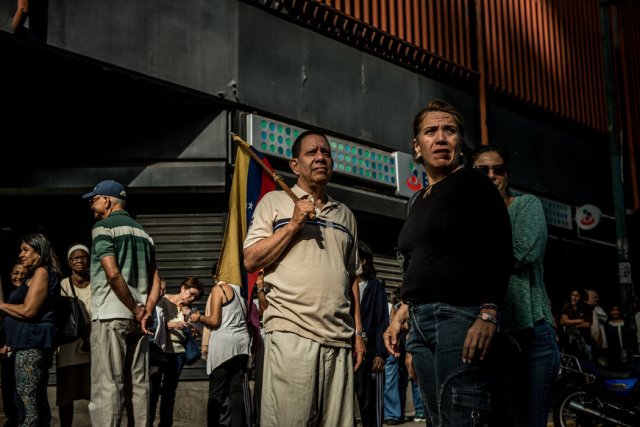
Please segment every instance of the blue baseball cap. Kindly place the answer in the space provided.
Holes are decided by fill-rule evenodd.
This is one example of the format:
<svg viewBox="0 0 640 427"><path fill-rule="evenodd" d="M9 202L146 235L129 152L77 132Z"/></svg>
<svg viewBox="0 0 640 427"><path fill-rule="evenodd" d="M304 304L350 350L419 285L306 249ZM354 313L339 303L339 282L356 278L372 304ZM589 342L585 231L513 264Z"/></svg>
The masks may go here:
<svg viewBox="0 0 640 427"><path fill-rule="evenodd" d="M95 196L109 196L118 198L123 200L127 200L127 194L123 185L113 180L105 180L98 183L91 192L84 194L81 198L88 199L92 198Z"/></svg>

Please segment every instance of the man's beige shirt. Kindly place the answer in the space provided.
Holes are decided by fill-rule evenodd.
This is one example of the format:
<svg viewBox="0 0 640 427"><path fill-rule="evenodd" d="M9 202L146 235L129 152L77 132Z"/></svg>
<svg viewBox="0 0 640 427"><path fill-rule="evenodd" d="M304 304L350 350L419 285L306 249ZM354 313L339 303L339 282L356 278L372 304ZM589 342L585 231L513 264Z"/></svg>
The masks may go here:
<svg viewBox="0 0 640 427"><path fill-rule="evenodd" d="M265 286L269 288L267 299L269 305L263 317L266 332L278 331L291 332L325 345L340 347L350 347L354 324L350 312L350 276L355 277L358 265L357 252L357 227L354 215L345 205L329 197L327 202L321 210L316 208L316 219L308 221L296 234L279 259L265 269ZM245 249L257 242L272 235L289 222L294 209L294 203L284 191L273 191L266 194L256 207L244 244ZM296 185L291 189L301 199L311 197Z"/></svg>

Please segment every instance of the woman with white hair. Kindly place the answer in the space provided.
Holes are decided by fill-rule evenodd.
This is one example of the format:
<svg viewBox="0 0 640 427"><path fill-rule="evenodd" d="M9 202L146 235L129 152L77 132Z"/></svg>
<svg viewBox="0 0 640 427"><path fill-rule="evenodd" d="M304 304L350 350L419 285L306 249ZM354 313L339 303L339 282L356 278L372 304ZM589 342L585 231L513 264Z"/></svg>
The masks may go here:
<svg viewBox="0 0 640 427"><path fill-rule="evenodd" d="M73 426L74 400L89 399L91 382L90 369L91 358L89 342L89 331L87 330L86 336L70 343L58 347L56 368L57 382L56 401L61 427ZM77 295L78 300L86 325L91 325L91 294L89 264L89 258L90 252L87 246L80 244L74 244L67 252L67 258L71 273L69 277L64 278L61 282L61 295L72 298Z"/></svg>

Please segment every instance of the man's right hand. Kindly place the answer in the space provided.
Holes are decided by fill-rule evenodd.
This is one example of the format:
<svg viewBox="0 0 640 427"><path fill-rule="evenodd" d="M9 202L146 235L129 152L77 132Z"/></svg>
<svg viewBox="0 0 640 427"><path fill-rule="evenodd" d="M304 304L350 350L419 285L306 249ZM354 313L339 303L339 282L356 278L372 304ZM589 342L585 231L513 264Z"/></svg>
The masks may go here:
<svg viewBox="0 0 640 427"><path fill-rule="evenodd" d="M145 313L143 317L139 323L141 329L144 334L149 335L154 335L154 331L148 329L147 325L151 316L148 312L147 314L145 308Z"/></svg>
<svg viewBox="0 0 640 427"><path fill-rule="evenodd" d="M315 213L314 201L308 199L294 201L294 209L287 225L279 229L269 236L259 240L249 246L243 250L244 265L247 272L254 272L269 266L278 260L278 259L285 251L296 234L305 226L308 216Z"/></svg>
<svg viewBox="0 0 640 427"><path fill-rule="evenodd" d="M310 198L302 199L294 202L294 210L291 219L290 223L294 228L297 231L303 228L305 224L307 219L310 215L315 215L315 206L314 201Z"/></svg>
<svg viewBox="0 0 640 427"><path fill-rule="evenodd" d="M140 305L136 305L136 306L133 313L136 321L136 323L141 324L143 319L147 313L146 314L146 309L144 306Z"/></svg>

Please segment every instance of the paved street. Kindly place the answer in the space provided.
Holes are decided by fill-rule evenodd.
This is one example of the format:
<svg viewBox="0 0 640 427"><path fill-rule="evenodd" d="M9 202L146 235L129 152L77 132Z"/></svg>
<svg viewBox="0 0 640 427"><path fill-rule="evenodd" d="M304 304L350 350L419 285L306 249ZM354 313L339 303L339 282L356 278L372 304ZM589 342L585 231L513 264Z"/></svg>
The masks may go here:
<svg viewBox="0 0 640 427"><path fill-rule="evenodd" d="M177 394L177 399L174 414L174 427L183 427L206 426L206 402L208 390L208 381L183 381L179 383ZM73 427L91 427L90 423L87 408L88 401L75 402L74 420ZM52 427L59 427L59 422L57 412L55 405L55 387L49 387L48 392L49 402L52 408ZM406 427L426 426L426 423L418 423L411 421L399 425ZM407 407L408 414L412 411L410 395L408 396ZM4 424L5 419L4 412L0 410L0 425ZM550 415L548 427L553 427Z"/></svg>
<svg viewBox="0 0 640 427"><path fill-rule="evenodd" d="M409 421L398 425L404 427L408 427L412 426L415 427L420 426L424 426L428 425L425 423L419 423L411 421ZM547 427L554 427L552 418L552 414L550 412ZM386 426L386 425L387 424L383 425Z"/></svg>
<svg viewBox="0 0 640 427"><path fill-rule="evenodd" d="M400 426L404 427L408 427L413 426L413 427L420 426L424 426L428 424L424 423L419 423L411 421L409 421L399 425ZM554 427L552 416L550 412L547 427Z"/></svg>
<svg viewBox="0 0 640 427"><path fill-rule="evenodd" d="M184 381L179 383L177 391L177 398L174 413L174 427L193 427L206 426L206 403L208 392L208 381ZM73 427L91 427L88 411L87 409L88 401L76 401L74 405L74 414ZM52 420L51 427L60 427L57 411L55 404L56 400L56 391L55 387L48 387L48 397L52 412ZM0 425L4 424L5 419L3 410L0 410ZM126 425L126 421L121 425Z"/></svg>

